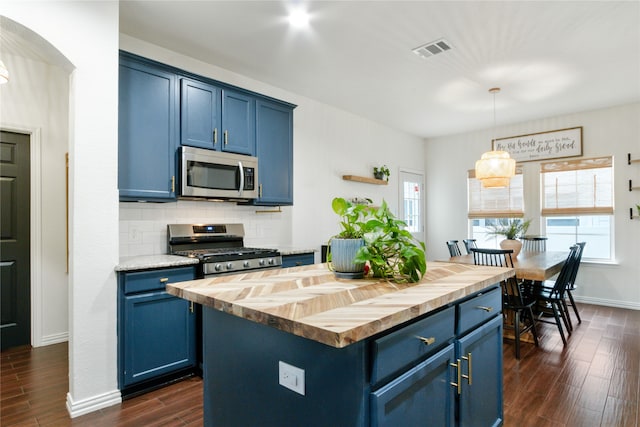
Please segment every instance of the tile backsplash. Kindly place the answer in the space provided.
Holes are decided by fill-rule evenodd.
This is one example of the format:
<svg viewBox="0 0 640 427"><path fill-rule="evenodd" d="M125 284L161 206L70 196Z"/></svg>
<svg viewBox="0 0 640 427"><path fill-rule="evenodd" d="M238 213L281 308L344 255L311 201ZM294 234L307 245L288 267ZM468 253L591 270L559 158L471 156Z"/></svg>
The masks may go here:
<svg viewBox="0 0 640 427"><path fill-rule="evenodd" d="M147 203L121 202L119 209L119 251L120 257L167 254L167 224L174 223L244 223L246 246L269 247L285 246L291 244L291 207L283 207L281 213L257 213L257 211L269 211L275 208L236 205L229 202L180 201L167 203Z"/></svg>

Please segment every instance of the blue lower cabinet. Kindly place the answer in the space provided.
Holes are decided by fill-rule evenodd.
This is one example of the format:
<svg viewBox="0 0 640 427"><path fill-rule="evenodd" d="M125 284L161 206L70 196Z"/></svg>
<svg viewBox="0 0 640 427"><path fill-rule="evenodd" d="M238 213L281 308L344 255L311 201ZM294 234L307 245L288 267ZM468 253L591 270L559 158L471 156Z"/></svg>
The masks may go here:
<svg viewBox="0 0 640 427"><path fill-rule="evenodd" d="M483 311L491 315L487 318L478 316L474 309L478 303L492 303L498 287L494 286L399 327L392 331L338 349L274 328L207 307L203 307L204 407L204 426L253 426L270 427L293 426L317 427L336 426L354 427L473 426L500 426L503 420L502 369L502 318L500 306ZM303 370L304 386L301 394L281 385L280 361ZM462 323L469 329L465 332L456 334L456 325Z"/></svg>
<svg viewBox="0 0 640 427"><path fill-rule="evenodd" d="M454 344L450 345L425 361L419 364L388 384L371 394L371 427L425 426L453 426L455 422L455 403L454 388L449 384L455 379L452 374L451 363L455 363Z"/></svg>
<svg viewBox="0 0 640 427"><path fill-rule="evenodd" d="M503 407L502 384L503 375L502 354L502 331L503 321L502 316L498 316L463 337L456 342L457 356L461 361L462 374L468 374L470 364L471 378L467 380L463 378L459 403L459 426L464 427L476 426L481 427L503 425ZM461 359L464 357L468 359L471 354L470 360Z"/></svg>
<svg viewBox="0 0 640 427"><path fill-rule="evenodd" d="M284 268L315 264L314 263L314 253L308 253L304 254L282 255L282 267Z"/></svg>
<svg viewBox="0 0 640 427"><path fill-rule="evenodd" d="M195 311L192 303L168 294L164 289L165 283L193 280L195 276L195 269L191 267L120 273L119 280L118 324L119 387L126 392L128 387L145 383L151 384L155 380L162 379L175 372L185 373L188 369L196 367L196 318Z"/></svg>

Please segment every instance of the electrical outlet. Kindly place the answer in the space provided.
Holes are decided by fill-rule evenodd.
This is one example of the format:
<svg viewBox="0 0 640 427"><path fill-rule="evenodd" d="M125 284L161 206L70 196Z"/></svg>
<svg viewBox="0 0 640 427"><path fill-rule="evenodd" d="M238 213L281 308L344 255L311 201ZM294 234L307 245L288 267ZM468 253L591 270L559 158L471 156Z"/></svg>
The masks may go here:
<svg viewBox="0 0 640 427"><path fill-rule="evenodd" d="M279 384L293 391L302 395L305 395L305 372L304 370L281 361L279 361Z"/></svg>

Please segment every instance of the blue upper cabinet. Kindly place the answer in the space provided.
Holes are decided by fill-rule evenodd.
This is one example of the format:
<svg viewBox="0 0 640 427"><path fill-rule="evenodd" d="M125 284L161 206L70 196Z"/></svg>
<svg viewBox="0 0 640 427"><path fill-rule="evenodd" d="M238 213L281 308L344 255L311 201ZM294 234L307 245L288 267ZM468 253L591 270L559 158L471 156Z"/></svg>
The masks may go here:
<svg viewBox="0 0 640 427"><path fill-rule="evenodd" d="M227 89L223 89L222 117L223 128L222 143L222 150L240 154L255 155L256 151L255 116L256 101L254 97Z"/></svg>
<svg viewBox="0 0 640 427"><path fill-rule="evenodd" d="M185 145L208 149L219 149L222 130L222 120L221 89L217 87L190 79L185 78L181 80L181 145Z"/></svg>
<svg viewBox="0 0 640 427"><path fill-rule="evenodd" d="M181 145L232 152L240 154L255 155L255 98L241 93L203 82L187 78L181 78L181 106L180 110L181 128Z"/></svg>
<svg viewBox="0 0 640 427"><path fill-rule="evenodd" d="M286 105L266 100L258 99L256 110L256 148L259 165L258 175L259 189L259 198L255 200L253 204L266 206L285 205L293 205L293 106Z"/></svg>
<svg viewBox="0 0 640 427"><path fill-rule="evenodd" d="M177 75L171 72L126 56L121 56L119 70L119 116L118 139L119 146L118 159L118 187L121 200L139 200L172 201L176 199L175 186L175 153L178 137L178 122Z"/></svg>

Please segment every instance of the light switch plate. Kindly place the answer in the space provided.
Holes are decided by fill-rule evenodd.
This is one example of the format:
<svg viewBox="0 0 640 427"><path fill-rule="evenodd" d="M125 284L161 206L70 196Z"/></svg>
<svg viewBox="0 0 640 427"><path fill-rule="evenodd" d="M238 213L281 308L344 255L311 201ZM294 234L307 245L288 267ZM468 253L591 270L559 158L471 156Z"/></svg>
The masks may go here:
<svg viewBox="0 0 640 427"><path fill-rule="evenodd" d="M293 366L279 360L279 384L293 391L302 395L305 395L305 372L303 369Z"/></svg>

